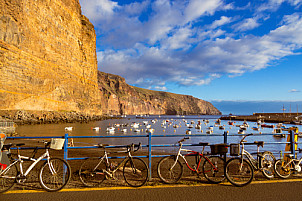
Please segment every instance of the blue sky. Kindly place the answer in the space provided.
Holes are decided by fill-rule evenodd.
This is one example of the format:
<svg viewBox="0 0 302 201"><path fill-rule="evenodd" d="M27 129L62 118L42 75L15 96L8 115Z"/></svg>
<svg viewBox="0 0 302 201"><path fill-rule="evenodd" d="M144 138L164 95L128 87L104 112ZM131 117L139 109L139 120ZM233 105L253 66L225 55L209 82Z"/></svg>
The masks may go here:
<svg viewBox="0 0 302 201"><path fill-rule="evenodd" d="M302 101L302 70L301 66L302 56L302 0L173 0L142 0L138 1L130 0L111 1L107 0L80 0L83 14L94 24L97 36L97 47L98 69L103 72L116 74L125 78L128 84L139 87L189 95L209 101L219 100L238 101Z"/></svg>

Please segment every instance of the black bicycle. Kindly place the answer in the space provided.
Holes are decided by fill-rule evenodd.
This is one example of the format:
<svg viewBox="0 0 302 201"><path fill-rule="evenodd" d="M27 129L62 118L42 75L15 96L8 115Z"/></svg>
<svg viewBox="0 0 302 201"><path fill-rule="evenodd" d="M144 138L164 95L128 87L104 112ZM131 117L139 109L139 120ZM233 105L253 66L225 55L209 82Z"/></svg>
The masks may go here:
<svg viewBox="0 0 302 201"><path fill-rule="evenodd" d="M79 172L79 176L81 181L84 185L88 187L92 187L100 185L105 179L109 179L118 180L118 175L122 174L127 184L133 187L138 187L142 186L147 182L148 178L148 174L149 170L146 164L142 159L132 156L130 152L137 152L141 147L141 143L137 144L133 144L126 146L126 150L113 152L109 153L106 150L106 145L99 144L98 147L104 149L104 156L100 157L89 158L84 161L80 168ZM114 153L127 153L127 157L126 157L118 164L113 162L109 163L108 155Z"/></svg>

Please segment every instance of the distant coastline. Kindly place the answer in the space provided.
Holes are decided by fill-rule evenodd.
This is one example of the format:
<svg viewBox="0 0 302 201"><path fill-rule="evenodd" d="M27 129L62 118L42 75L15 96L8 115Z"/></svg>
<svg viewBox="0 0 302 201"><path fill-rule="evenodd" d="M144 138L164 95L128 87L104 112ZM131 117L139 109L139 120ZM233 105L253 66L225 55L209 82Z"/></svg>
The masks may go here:
<svg viewBox="0 0 302 201"><path fill-rule="evenodd" d="M230 113L234 115L251 115L254 113L294 113L302 113L302 101L210 101L215 107L221 111L223 115L229 115ZM284 107L284 112L283 110Z"/></svg>

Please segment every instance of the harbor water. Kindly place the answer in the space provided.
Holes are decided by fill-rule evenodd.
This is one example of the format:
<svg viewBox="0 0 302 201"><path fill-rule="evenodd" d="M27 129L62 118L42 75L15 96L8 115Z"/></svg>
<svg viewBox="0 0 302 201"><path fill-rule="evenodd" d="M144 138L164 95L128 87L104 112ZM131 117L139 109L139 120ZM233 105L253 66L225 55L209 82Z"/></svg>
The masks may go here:
<svg viewBox="0 0 302 201"><path fill-rule="evenodd" d="M226 132L228 133L227 143L237 143L242 139L242 134L237 134L244 122L242 121L235 121L231 126L228 120L221 120L220 124L216 123L220 116L201 115L199 116L148 116L128 116L118 119L114 119L84 123L49 124L29 125L18 126L16 129L18 136L64 136L66 132L71 136L133 136L133 138L80 138L74 140L74 144L80 146L91 145L101 143L115 145L123 145L141 142L146 145L148 141L147 137L142 138L136 137L140 135L147 135L150 131L154 135L185 135L191 138L183 144L192 144L202 142L207 142L211 144L224 143L223 133ZM255 122L246 122L247 126L243 132L246 134L250 133L257 134L246 138L247 142L262 141L266 143L260 150L270 151L277 153L285 150L285 143L287 140L288 131L281 131L286 137L281 137L273 135L273 128L262 127ZM178 136L176 137L156 137L152 138L152 144L174 144L183 137ZM177 149L169 148L153 148L153 150L160 150L166 152L170 152ZM247 150L253 151L257 150L257 146L246 146ZM297 126L300 131L302 129L300 125L283 124L287 128L293 126ZM191 149L199 151L201 147L191 147ZM204 134L204 136L194 137L194 134ZM108 131L109 127L113 127L115 131ZM266 123L269 125L274 125L276 129L277 124L271 123ZM253 129L253 127L259 127L258 131ZM201 128L195 128L198 123ZM209 151L208 147L205 151ZM70 129L66 130L68 126Z"/></svg>

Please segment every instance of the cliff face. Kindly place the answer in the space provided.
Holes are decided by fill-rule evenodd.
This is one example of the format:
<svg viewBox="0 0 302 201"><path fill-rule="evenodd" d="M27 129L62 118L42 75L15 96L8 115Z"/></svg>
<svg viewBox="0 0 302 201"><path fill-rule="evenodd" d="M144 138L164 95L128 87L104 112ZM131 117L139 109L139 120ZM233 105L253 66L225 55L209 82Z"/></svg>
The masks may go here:
<svg viewBox="0 0 302 201"><path fill-rule="evenodd" d="M0 0L0 110L63 111L74 111L87 114L216 114L221 113L209 103L189 96L153 91L130 86L126 84L124 79L118 76L98 72L97 68L96 47L96 37L94 28L87 18L81 14L81 8L78 0Z"/></svg>
<svg viewBox="0 0 302 201"><path fill-rule="evenodd" d="M95 43L96 39L94 27L85 16L81 15L81 8L78 0L20 0L16 1L8 0L0 0L0 7L0 109L50 110L69 110L87 112L98 111L99 97L97 83L97 70L96 47Z"/></svg>
<svg viewBox="0 0 302 201"><path fill-rule="evenodd" d="M201 114L218 115L222 113L217 109L209 102L186 95L182 95L165 92L149 90L131 86L126 83L124 78L119 76L105 73L98 71L99 89L101 93L102 101L102 107L103 113L110 114L162 114L175 115L175 114L186 115Z"/></svg>

